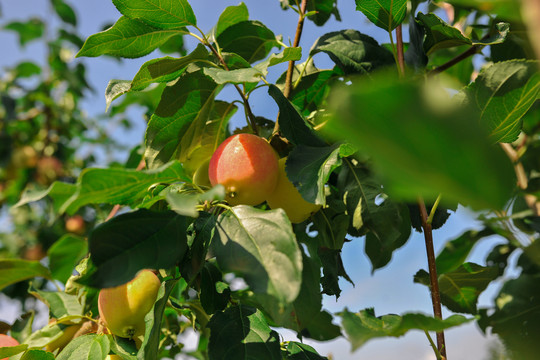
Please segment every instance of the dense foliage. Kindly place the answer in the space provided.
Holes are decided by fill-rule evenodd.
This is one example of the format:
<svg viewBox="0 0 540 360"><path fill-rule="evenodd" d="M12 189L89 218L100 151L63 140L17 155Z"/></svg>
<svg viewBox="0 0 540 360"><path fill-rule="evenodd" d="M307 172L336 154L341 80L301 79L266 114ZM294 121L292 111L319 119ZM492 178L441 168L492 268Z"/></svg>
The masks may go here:
<svg viewBox="0 0 540 360"><path fill-rule="evenodd" d="M450 0L445 3L398 0L356 0L356 9L390 37L390 44L381 44L356 28L327 33L311 45L298 46L304 20L323 27L330 18L341 18L337 0L276 1L276 5L300 15L294 43L288 45L262 22L251 19L245 3L223 9L213 29L200 29L188 0L112 0L122 15L111 27L82 40L76 33L77 18L70 5L62 0L50 0L62 26L51 29L43 18L7 23L2 28L18 33L21 47L34 40L46 43L48 56L45 68L28 61L13 65L0 80L0 205L14 226L0 234L0 290L28 307L27 297L35 297L49 306L51 322L40 329L32 329L34 315L31 310L14 323L1 327L22 345L0 348L0 359L104 359L110 353L127 360L173 358L180 353L198 359L326 359L301 339L325 341L345 336L354 350L376 337L398 337L413 329L425 331L438 359L446 357L442 331L471 321L499 336L509 359L535 359L539 350L540 322L540 91L538 21L534 16L535 1ZM340 296L340 278L352 282L340 257L348 241L362 241L374 271L389 265L394 251L404 245L414 230L425 233L430 269L419 269L413 281L431 288L435 316L416 313L378 315L375 308L332 314L322 307L323 296ZM285 175L307 203L315 204L310 218L290 221L287 209L270 209L267 203L230 205L231 194L224 186L196 180L222 141L239 132L263 136L285 162ZM108 152L118 150L99 120L85 116L79 105L89 87L82 61L69 62L70 56L136 58L158 50L171 55L146 61L131 80L111 80L106 89L107 121L122 121L121 115L132 103L144 106L148 116L144 143L131 150L128 162L95 169L92 150L82 159L78 150L95 145ZM143 269L154 269L161 283L155 302L145 318L144 335L122 338L110 333L98 310L98 290L127 284ZM443 226L458 204L474 209L484 229L462 233L432 259L432 230ZM478 296L505 273L511 255L517 256L518 276L505 282L492 308L478 308ZM279 107L278 119L267 119L250 109L250 96L264 94ZM500 237L481 265L467 261L475 243L493 241L494 234ZM186 354L177 338L191 327L199 334L197 350ZM298 341L281 341L277 328L287 328L298 333ZM266 78L279 63L289 67L274 83ZM246 125L233 129L228 122L243 109ZM333 68L317 69L314 60L325 56L333 62ZM200 43L188 53L183 45L186 37L194 37ZM235 101L220 100L220 93L234 90ZM440 315L440 303L455 314L443 319ZM403 29L408 29L410 41L403 43Z"/></svg>

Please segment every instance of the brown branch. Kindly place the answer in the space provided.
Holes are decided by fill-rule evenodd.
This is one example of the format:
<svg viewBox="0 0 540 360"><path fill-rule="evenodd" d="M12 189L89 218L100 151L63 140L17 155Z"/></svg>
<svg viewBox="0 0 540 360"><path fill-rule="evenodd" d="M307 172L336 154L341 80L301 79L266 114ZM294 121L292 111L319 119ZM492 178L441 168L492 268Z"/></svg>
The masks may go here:
<svg viewBox="0 0 540 360"><path fill-rule="evenodd" d="M296 30L295 37L293 43L293 47L298 47L300 42L304 24L306 10L307 8L307 0L302 0L299 10L299 17ZM286 75L285 85L283 94L287 98L289 98L292 90L292 79L294 71L295 65L295 60L290 60L288 64L288 69ZM279 129L279 124L277 120L273 132L274 134L278 133Z"/></svg>
<svg viewBox="0 0 540 360"><path fill-rule="evenodd" d="M516 174L518 187L523 190L526 190L528 186L528 180L523 164L519 160L519 155L510 144L506 143L500 143L500 145L509 158L512 162L514 166L514 170ZM540 203L534 195L530 194L525 194L524 198L527 204L533 211L536 216L540 216Z"/></svg>
<svg viewBox="0 0 540 360"><path fill-rule="evenodd" d="M432 227L430 223L428 223L428 216L424 200L419 197L418 202L425 241L427 255L430 280L430 289L432 300L434 316L437 318L442 319L442 312L438 279L433 243ZM442 359L446 360L446 350L444 332L442 331L436 333L437 343L437 347Z"/></svg>
<svg viewBox="0 0 540 360"><path fill-rule="evenodd" d="M112 209L105 220L106 221L107 221L113 218L118 212L122 207L123 206L116 204ZM146 165L144 158L142 158L136 169L136 171L139 171L143 169Z"/></svg>
<svg viewBox="0 0 540 360"><path fill-rule="evenodd" d="M404 50L403 41L402 28L402 24L398 25L396 29L397 45L397 57L399 68L402 76L403 75L405 74L405 69Z"/></svg>
<svg viewBox="0 0 540 360"><path fill-rule="evenodd" d="M427 75L432 76L440 73L446 70L462 61L471 56L479 52L483 47L482 45L475 45L470 48L461 54L455 57L447 62L432 70Z"/></svg>

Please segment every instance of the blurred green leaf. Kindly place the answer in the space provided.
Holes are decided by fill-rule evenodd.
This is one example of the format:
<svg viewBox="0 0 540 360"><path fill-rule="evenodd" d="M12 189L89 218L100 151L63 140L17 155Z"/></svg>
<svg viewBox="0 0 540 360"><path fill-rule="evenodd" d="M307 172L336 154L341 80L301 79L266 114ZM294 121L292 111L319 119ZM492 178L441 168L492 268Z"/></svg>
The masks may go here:
<svg viewBox="0 0 540 360"><path fill-rule="evenodd" d="M99 33L92 35L86 40L77 57L87 56L88 57L94 57L102 55L109 55L127 58L137 58L148 54L163 44L171 37L180 34L184 34L187 32L181 29L175 30L165 30L152 27L138 20L123 16L109 29Z"/></svg>
<svg viewBox="0 0 540 360"><path fill-rule="evenodd" d="M35 289L36 290L28 291L41 300L49 307L50 313L50 318L55 317L53 318L59 319L65 316L72 315L84 315L84 308L79 302L76 296L68 294L64 292L54 292L42 291Z"/></svg>
<svg viewBox="0 0 540 360"><path fill-rule="evenodd" d="M461 8L470 9L475 9L483 13L494 14L498 15L498 18L517 22L521 22L522 20L520 9L520 3L514 0L499 0L495 1L491 0L446 0L444 1ZM437 0L438 3L441 0Z"/></svg>
<svg viewBox="0 0 540 360"><path fill-rule="evenodd" d="M113 3L122 14L132 19L138 19L151 26L158 29L180 29L188 25L196 26L196 17L188 1L186 0L113 0Z"/></svg>
<svg viewBox="0 0 540 360"><path fill-rule="evenodd" d="M337 22L342 20L341 19L337 5L337 0L307 0L307 11L312 13L308 17L308 19L314 22L318 26L323 26L329 19L333 14Z"/></svg>
<svg viewBox="0 0 540 360"><path fill-rule="evenodd" d="M225 188L221 185L218 184L217 186L204 193L182 191L173 185L164 190L166 200L172 210L181 215L197 218L199 213L196 206L205 201L223 200L225 197Z"/></svg>
<svg viewBox="0 0 540 360"><path fill-rule="evenodd" d="M464 101L471 104L478 112L482 122L489 127L492 140L496 142L512 142L518 139L522 125L521 119L533 104L540 93L540 74L537 61L514 60L505 62L492 64L482 69L475 81L464 90L461 95Z"/></svg>
<svg viewBox="0 0 540 360"><path fill-rule="evenodd" d="M405 314L402 316L390 314L379 317L375 316L373 309L369 309L363 310L357 313L351 313L346 309L341 313L342 321L342 327L344 328L351 343L353 351L364 345L368 341L374 338L385 337L399 337L411 330L440 331L452 327L461 325L472 320L460 315L453 315L443 320L416 313Z"/></svg>
<svg viewBox="0 0 540 360"><path fill-rule="evenodd" d="M49 259L49 266L53 278L65 283L72 274L73 270L82 258L87 254L88 248L87 242L82 238L68 234L63 236L50 247L47 252Z"/></svg>
<svg viewBox="0 0 540 360"><path fill-rule="evenodd" d="M25 352L28 347L28 345L24 344L19 345L6 347L3 347L5 346L0 347L0 356L2 356L2 359L6 359L14 355L21 354L19 353Z"/></svg>
<svg viewBox="0 0 540 360"><path fill-rule="evenodd" d="M361 11L369 20L377 26L389 32L390 32L403 22L404 19L407 12L407 0L355 0L357 10Z"/></svg>
<svg viewBox="0 0 540 360"><path fill-rule="evenodd" d="M327 33L318 39L313 46L310 53L312 56L320 52L326 53L345 74L365 74L381 67L395 64L393 54L388 50L378 44L376 40L355 30L343 30L343 31Z"/></svg>
<svg viewBox="0 0 540 360"><path fill-rule="evenodd" d="M108 84L105 91L106 107L106 112L114 100L124 94L131 90L131 83L129 80L125 80L111 79Z"/></svg>
<svg viewBox="0 0 540 360"><path fill-rule="evenodd" d="M430 203L441 193L450 202L457 202L477 208L502 208L509 199L515 184L515 178L509 161L501 150L490 143L487 132L481 127L471 111L459 105L449 97L445 90L432 83L421 84L410 80L402 81L386 74L362 81L335 91L330 101L335 114L324 129L336 136L343 137L373 159L374 166L382 178L387 194L413 202L421 195Z"/></svg>
<svg viewBox="0 0 540 360"><path fill-rule="evenodd" d="M25 22L21 22L17 21L11 22L5 25L3 29L14 31L18 34L21 46L25 45L29 42L37 39L43 36L45 27L43 21L37 18L33 18Z"/></svg>
<svg viewBox="0 0 540 360"><path fill-rule="evenodd" d="M301 253L291 226L285 212L281 209L266 211L243 205L238 205L220 215L212 245L220 269L224 272L232 272L244 278L246 282L255 293L266 294L275 297L278 303L285 304L293 302L297 297L301 287L302 265Z"/></svg>
<svg viewBox="0 0 540 360"><path fill-rule="evenodd" d="M187 249L186 231L187 227L185 218L171 211L158 213L142 209L137 211L120 215L95 228L90 234L89 241L90 259L97 270L77 282L100 288L112 287L124 284L133 279L138 271L144 269L167 269L182 259ZM114 278L109 274L115 274Z"/></svg>
<svg viewBox="0 0 540 360"><path fill-rule="evenodd" d="M260 22L256 21L243 21L227 27L216 39L222 49L226 52L236 53L250 63L264 59L273 47L280 47L273 32Z"/></svg>
<svg viewBox="0 0 540 360"><path fill-rule="evenodd" d="M209 323L211 333L208 348L210 360L236 360L240 358L248 359L267 360L282 360L280 350L280 342L278 333L272 330L266 322L261 312L254 308L240 305L231 307L222 312L214 314Z"/></svg>
<svg viewBox="0 0 540 360"><path fill-rule="evenodd" d="M12 70L15 72L15 76L19 78L23 78L30 77L34 75L39 75L41 72L41 67L34 63L32 62L27 61L17 64L17 66Z"/></svg>
<svg viewBox="0 0 540 360"><path fill-rule="evenodd" d="M42 277L47 279L51 279L51 275L48 269L42 265L37 261L29 261L17 259L0 259L0 290L8 286L16 283L22 281L34 278L35 277Z"/></svg>
<svg viewBox="0 0 540 360"><path fill-rule="evenodd" d="M20 360L54 360L55 358L53 354L43 350L31 349L27 351L26 351L22 357L21 356Z"/></svg>
<svg viewBox="0 0 540 360"><path fill-rule="evenodd" d="M70 6L62 0L51 0L52 5L54 9L57 14L64 22L72 25L75 26L77 25L77 18L75 13L71 6Z"/></svg>

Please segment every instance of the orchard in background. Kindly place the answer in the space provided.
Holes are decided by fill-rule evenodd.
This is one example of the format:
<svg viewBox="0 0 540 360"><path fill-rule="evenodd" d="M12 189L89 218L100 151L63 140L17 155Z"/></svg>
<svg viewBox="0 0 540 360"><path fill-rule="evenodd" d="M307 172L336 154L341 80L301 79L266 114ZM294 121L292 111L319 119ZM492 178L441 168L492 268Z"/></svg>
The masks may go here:
<svg viewBox="0 0 540 360"><path fill-rule="evenodd" d="M122 16L112 26L83 40L76 34L77 16L65 0L51 0L51 6L62 25L52 28L40 18L6 23L2 29L18 34L21 46L42 40L48 52L44 68L30 61L15 64L0 80L0 204L14 227L0 235L0 288L6 296L19 300L26 312L13 324L1 324L0 358L77 360L189 358L213 360L246 359L328 359L302 340L326 341L345 336L354 351L373 338L398 337L412 330L424 331L434 359L447 359L444 330L474 321L481 329L498 335L504 345L497 359L536 359L540 349L540 74L540 5L533 0L451 0L444 2L355 0L356 9L390 39L382 44L357 29L328 32L312 44L300 43L304 23L309 20L323 29L330 17L339 20L344 0L275 1L275 5L298 14L296 33L279 35L263 23L251 18L246 4L208 10L222 13L214 27L201 29L189 0L112 0ZM377 314L377 309L346 309L334 314L322 308L323 296L340 296L340 278L354 283L341 262L349 241L362 241L373 271L389 265L393 252L407 242L413 230L424 233L429 269L419 269L411 281L428 286L434 313ZM76 157L77 148L95 145L109 154L122 148L105 132L102 119L88 118L79 105L88 88L83 61L70 61L70 51L82 57L138 58L156 50L169 55L148 60L130 80L111 80L104 93L109 111L104 120L128 127L122 116L131 104L142 105L148 122L143 143L131 150L128 162L95 169L94 153ZM440 254L434 254L432 230L442 227L459 204L473 209L482 228L450 240ZM280 109L276 119L265 119L249 106L252 95L263 95ZM477 307L478 298L491 282L502 279L504 284L490 309ZM40 330L33 327L34 314L29 296L48 305L50 322ZM467 261L472 248L481 241L493 244L482 265ZM187 352L178 339L188 328L198 332L198 347ZM278 328L290 329L298 335L297 341L282 341ZM334 66L320 70L314 62L319 58L330 59ZM514 257L517 277L502 277ZM199 44L187 52L184 39L195 38ZM219 97L227 91L237 98L229 103ZM285 69L274 83L269 75L277 69ZM228 122L236 116L244 123L233 128ZM440 309L444 306L454 314L444 318ZM239 278L244 286L230 286Z"/></svg>

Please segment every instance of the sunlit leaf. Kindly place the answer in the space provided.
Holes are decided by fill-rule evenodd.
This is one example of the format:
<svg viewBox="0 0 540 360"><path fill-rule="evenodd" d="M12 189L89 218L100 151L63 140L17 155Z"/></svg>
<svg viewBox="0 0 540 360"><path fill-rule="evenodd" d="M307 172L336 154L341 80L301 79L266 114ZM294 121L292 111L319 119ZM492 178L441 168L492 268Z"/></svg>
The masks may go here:
<svg viewBox="0 0 540 360"><path fill-rule="evenodd" d="M12 284L37 277L42 277L47 279L51 279L51 275L48 269L42 265L37 261L29 261L17 259L0 259L0 290Z"/></svg>
<svg viewBox="0 0 540 360"><path fill-rule="evenodd" d="M407 12L407 0L355 0L356 4L356 9L360 11L373 23L377 26L389 32L394 29L403 22L404 19Z"/></svg>
<svg viewBox="0 0 540 360"><path fill-rule="evenodd" d="M188 1L186 0L113 0L113 3L122 14L132 19L138 19L153 27L161 29L178 29L188 25L196 25L196 17Z"/></svg>

